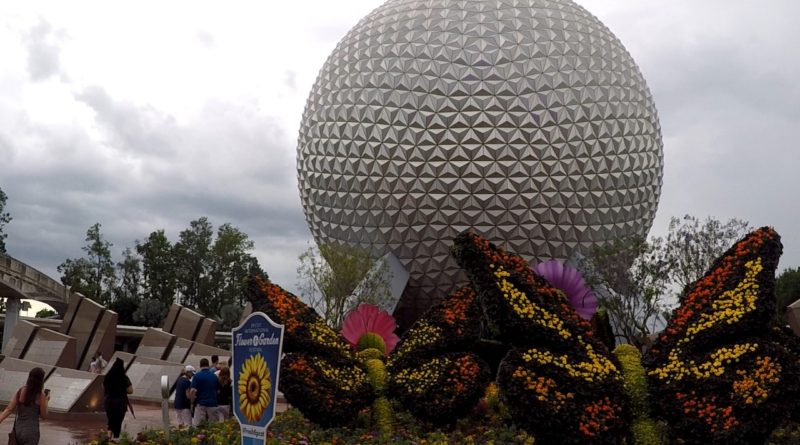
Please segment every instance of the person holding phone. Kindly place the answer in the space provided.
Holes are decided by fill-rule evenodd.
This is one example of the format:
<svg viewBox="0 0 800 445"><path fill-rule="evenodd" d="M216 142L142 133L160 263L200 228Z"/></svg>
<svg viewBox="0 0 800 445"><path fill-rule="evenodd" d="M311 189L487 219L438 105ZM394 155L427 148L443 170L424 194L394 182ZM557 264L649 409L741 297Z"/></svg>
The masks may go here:
<svg viewBox="0 0 800 445"><path fill-rule="evenodd" d="M49 390L43 390L45 373L42 368L36 367L30 371L25 386L19 388L14 397L0 416L0 424L16 409L16 419L10 435L13 435L18 445L38 445L40 437L39 420L47 418L48 412Z"/></svg>

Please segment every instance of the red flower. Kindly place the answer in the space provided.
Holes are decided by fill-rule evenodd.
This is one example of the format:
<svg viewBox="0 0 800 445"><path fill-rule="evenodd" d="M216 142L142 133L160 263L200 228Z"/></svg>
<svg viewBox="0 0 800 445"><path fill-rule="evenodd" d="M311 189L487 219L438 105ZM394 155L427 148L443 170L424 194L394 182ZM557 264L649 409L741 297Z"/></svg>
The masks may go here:
<svg viewBox="0 0 800 445"><path fill-rule="evenodd" d="M383 351L386 356L393 350L400 338L394 332L396 325L395 319L385 311L371 304L360 304L358 308L350 313L343 322L342 327L342 335L352 346L356 347L361 342L365 342L365 337L380 338L385 346Z"/></svg>

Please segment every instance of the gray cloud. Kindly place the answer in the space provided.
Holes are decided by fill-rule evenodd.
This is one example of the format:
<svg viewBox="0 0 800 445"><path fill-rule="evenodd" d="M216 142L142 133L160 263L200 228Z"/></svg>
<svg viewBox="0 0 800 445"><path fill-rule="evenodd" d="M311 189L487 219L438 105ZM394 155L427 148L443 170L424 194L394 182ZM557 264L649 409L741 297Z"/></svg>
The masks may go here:
<svg viewBox="0 0 800 445"><path fill-rule="evenodd" d="M285 72L284 86L291 92L297 92L297 73L291 70Z"/></svg>
<svg viewBox="0 0 800 445"><path fill-rule="evenodd" d="M35 81L41 81L60 73L60 48L58 44L59 40L65 37L63 31L58 30L54 30L50 23L40 18L39 23L29 30L23 37L24 42L28 53L28 62L27 67L30 78Z"/></svg>
<svg viewBox="0 0 800 445"><path fill-rule="evenodd" d="M796 131L800 115L800 88L796 81L800 60L792 42L800 41L800 29L791 24L791 18L800 14L800 6L795 2L773 2L768 9L755 2L659 2L602 18L631 51L648 81L659 111L664 139L665 165L662 198L653 233L662 234L670 217L688 213L700 216L711 215L721 219L736 217L748 220L754 225L773 225L783 236L785 249L781 264L785 267L800 265L800 232L796 229L800 211L787 200L794 190L800 189L800 179L797 174ZM662 8L670 10L670 14L657 14Z"/></svg>
<svg viewBox="0 0 800 445"><path fill-rule="evenodd" d="M293 142L273 118L262 114L256 102L210 101L193 120L180 125L170 116L149 107L116 100L100 87L90 87L75 96L94 110L97 127L108 137L102 141L93 140L84 129L31 125L22 132L32 136L45 156L4 174L1 186L9 195L9 210L15 219L7 228L9 252L54 275L56 266L66 258L80 256L86 229L95 222L101 222L105 234L117 253L155 230L164 228L173 241L191 221L205 215L217 226L229 222L239 227L256 241L259 255L263 252L268 258L280 253L285 260L262 266L283 282L294 283L294 266L286 267L286 258L295 258L298 247L310 237L299 205L294 176ZM12 146L11 150L19 155L31 147Z"/></svg>
<svg viewBox="0 0 800 445"><path fill-rule="evenodd" d="M295 174L296 125L301 115L285 116L285 109L302 110L309 82L322 64L301 71L302 62L274 60L274 69L287 75L270 86L286 103L262 103L255 97L208 95L204 106L193 115L177 117L143 99L122 99L110 85L68 85L75 100L92 113L92 126L65 118L60 124L38 120L27 112L22 91L33 81L65 76L61 50L66 34L55 20L40 20L22 39L28 59L18 62L27 77L22 84L0 77L0 117L10 125L0 128L0 184L9 197L7 209L15 219L7 227L9 253L57 278L55 267L66 258L80 255L86 228L99 221L116 254L161 227L174 242L191 220L207 215L216 226L228 221L252 236L262 265L277 282L293 288L298 255L310 238L299 202ZM653 93L661 119L665 149L665 174L662 198L653 233L662 234L670 216L689 214L722 218L741 217L756 225L773 224L784 237L785 252L781 266L800 265L800 212L791 198L800 187L796 149L800 96L796 79L800 64L795 42L800 41L800 30L792 22L800 13L800 2L774 1L766 7L759 2L681 1L618 2L607 0L579 0L617 35L637 61ZM339 15L308 31L310 42L331 48L362 17ZM195 40L207 46L223 42L222 30L197 31ZM229 66L228 72L246 71L249 66ZM298 59L306 56L302 49L296 51ZM263 42L267 45L293 42Z"/></svg>
<svg viewBox="0 0 800 445"><path fill-rule="evenodd" d="M215 40L213 36L210 32L203 30L198 30L196 34L196 40L204 46L210 48L215 46Z"/></svg>
<svg viewBox="0 0 800 445"><path fill-rule="evenodd" d="M180 141L176 139L177 130L175 120L171 116L165 115L150 106L137 106L129 103L114 101L102 87L92 86L75 95L75 99L84 103L95 111L98 124L104 129L111 139L109 147L124 151L142 153L157 154L163 157L175 153L176 148L180 146Z"/></svg>

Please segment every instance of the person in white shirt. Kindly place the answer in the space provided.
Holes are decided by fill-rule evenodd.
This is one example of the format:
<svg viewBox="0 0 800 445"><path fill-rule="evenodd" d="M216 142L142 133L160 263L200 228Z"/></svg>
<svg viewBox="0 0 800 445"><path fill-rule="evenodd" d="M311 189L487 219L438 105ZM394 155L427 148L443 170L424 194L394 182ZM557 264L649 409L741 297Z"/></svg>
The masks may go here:
<svg viewBox="0 0 800 445"><path fill-rule="evenodd" d="M103 370L107 365L107 361L104 360L101 352L97 351L93 357L89 367L89 371L93 373L100 374L104 371Z"/></svg>

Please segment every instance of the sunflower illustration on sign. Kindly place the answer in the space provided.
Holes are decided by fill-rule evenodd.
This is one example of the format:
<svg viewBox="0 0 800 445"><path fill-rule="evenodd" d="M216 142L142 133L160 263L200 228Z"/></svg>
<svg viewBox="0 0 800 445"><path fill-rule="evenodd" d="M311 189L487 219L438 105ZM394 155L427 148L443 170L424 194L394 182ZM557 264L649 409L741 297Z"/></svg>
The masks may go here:
<svg viewBox="0 0 800 445"><path fill-rule="evenodd" d="M270 380L270 372L265 359L260 353L256 354L246 359L238 376L238 391L241 410L249 421L256 422L260 420L269 405L271 385Z"/></svg>

